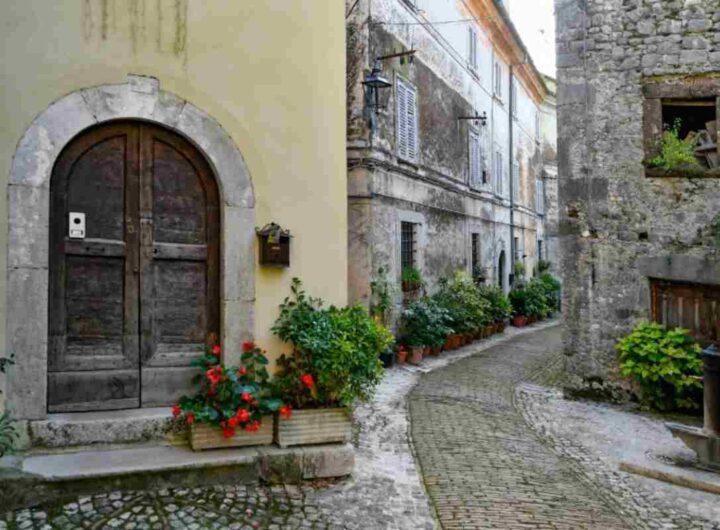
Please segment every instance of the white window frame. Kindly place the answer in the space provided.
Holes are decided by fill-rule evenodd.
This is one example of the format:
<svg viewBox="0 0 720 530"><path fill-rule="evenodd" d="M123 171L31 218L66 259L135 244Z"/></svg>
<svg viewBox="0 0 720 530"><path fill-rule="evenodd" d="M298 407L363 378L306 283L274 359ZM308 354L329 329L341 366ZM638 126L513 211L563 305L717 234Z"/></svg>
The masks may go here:
<svg viewBox="0 0 720 530"><path fill-rule="evenodd" d="M468 67L476 74L479 66L478 59L478 33L476 29L472 24L468 28Z"/></svg>
<svg viewBox="0 0 720 530"><path fill-rule="evenodd" d="M418 101L417 88L412 84L405 80L400 76L396 76L396 90L395 94L396 118L396 152L398 157L409 162L414 163L418 162L419 145L418 122Z"/></svg>
<svg viewBox="0 0 720 530"><path fill-rule="evenodd" d="M482 140L479 129L471 126L468 131L469 175L468 183L471 188L476 189L480 189L486 184L483 180L483 171L484 165Z"/></svg>

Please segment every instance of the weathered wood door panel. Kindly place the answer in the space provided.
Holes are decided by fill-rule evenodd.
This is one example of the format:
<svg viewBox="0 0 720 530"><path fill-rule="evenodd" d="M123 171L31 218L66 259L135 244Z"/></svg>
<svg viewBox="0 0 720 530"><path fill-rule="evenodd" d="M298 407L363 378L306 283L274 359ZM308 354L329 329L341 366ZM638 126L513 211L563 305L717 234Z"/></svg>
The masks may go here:
<svg viewBox="0 0 720 530"><path fill-rule="evenodd" d="M651 279L652 315L653 320L669 327L680 327L689 329L698 341L704 346L710 343L720 343L720 286L704 285L679 282L674 282Z"/></svg>
<svg viewBox="0 0 720 530"><path fill-rule="evenodd" d="M50 291L49 324L50 330L48 407L50 411L100 410L169 404L189 389L191 375L190 360L202 351L208 333L216 333L219 327L218 284L218 196L212 173L201 155L188 142L161 128L137 122L120 122L88 130L63 151L55 166L51 186ZM68 213L79 212L86 214L86 238L68 238Z"/></svg>

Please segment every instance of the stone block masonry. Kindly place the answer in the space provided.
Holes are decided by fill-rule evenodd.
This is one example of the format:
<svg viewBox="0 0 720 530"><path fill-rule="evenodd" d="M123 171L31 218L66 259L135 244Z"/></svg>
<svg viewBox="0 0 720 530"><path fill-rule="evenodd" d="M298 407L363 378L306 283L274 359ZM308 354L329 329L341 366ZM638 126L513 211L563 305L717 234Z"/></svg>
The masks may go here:
<svg viewBox="0 0 720 530"><path fill-rule="evenodd" d="M671 282L720 283L720 277L711 273L717 270L720 254L713 226L717 225L720 200L720 181L715 178L691 179L647 176L643 163L648 145L654 145L646 140L650 87L682 86L687 95L701 97L710 108L720 95L720 90L705 90L720 77L720 6L716 0L556 0L558 72L558 145L561 267L564 277L565 336L564 343L568 368L577 385L599 384L604 390L620 389L614 343L641 319L652 318L650 278ZM686 327L693 327L688 308L679 317ZM678 98L678 92L659 93L658 111L664 98ZM654 317L674 324L671 313ZM703 315L695 314L695 321L703 321ZM687 270L697 271L690 279Z"/></svg>

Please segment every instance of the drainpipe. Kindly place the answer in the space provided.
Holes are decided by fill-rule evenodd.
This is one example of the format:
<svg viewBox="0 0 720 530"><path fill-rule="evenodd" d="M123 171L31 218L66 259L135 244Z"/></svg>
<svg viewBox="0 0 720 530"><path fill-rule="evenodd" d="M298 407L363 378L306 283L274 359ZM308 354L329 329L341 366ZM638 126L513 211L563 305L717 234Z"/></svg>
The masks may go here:
<svg viewBox="0 0 720 530"><path fill-rule="evenodd" d="M513 97L513 65L509 64L509 106L508 110L509 122L509 158L508 156L509 170L510 214L510 247L511 251L510 268L511 287L515 280L514 275L516 256L518 250L515 245L514 207L515 209L514 198L513 158L514 156L513 113L513 107L515 104Z"/></svg>

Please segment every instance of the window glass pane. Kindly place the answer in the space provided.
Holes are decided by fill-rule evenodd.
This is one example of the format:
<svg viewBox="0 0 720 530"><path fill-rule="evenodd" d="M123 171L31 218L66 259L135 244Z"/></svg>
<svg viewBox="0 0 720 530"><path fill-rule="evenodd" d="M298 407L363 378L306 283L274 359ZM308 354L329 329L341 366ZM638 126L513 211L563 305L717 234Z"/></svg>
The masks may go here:
<svg viewBox="0 0 720 530"><path fill-rule="evenodd" d="M401 222L401 268L404 270L408 268L415 268L415 227L414 223L406 222Z"/></svg>

